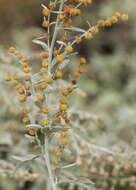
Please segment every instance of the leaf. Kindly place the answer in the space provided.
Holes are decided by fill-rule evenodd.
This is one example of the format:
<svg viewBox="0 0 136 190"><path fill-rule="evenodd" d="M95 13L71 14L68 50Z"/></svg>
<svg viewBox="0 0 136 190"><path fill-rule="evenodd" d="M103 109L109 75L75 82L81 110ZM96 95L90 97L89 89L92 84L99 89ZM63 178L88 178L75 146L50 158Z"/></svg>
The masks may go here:
<svg viewBox="0 0 136 190"><path fill-rule="evenodd" d="M24 134L26 135L24 136L30 140L35 140L35 137L33 136L31 136L27 134Z"/></svg>
<svg viewBox="0 0 136 190"><path fill-rule="evenodd" d="M73 31L85 33L86 31L86 30L76 27L73 27L69 28L63 28L67 30L72 30Z"/></svg>
<svg viewBox="0 0 136 190"><path fill-rule="evenodd" d="M58 69L60 69L60 70L67 66L69 63L70 61L71 60L68 59L64 60L60 65L59 63Z"/></svg>
<svg viewBox="0 0 136 190"><path fill-rule="evenodd" d="M73 163L73 164L66 165L60 168L62 168L63 169L72 167L77 165L77 163Z"/></svg>
<svg viewBox="0 0 136 190"><path fill-rule="evenodd" d="M36 44L41 45L43 49L48 50L48 45L46 43L39 40L34 39L34 40L31 41Z"/></svg>
<svg viewBox="0 0 136 190"><path fill-rule="evenodd" d="M51 22L49 26L53 26L51 25L56 24L56 22Z"/></svg>
<svg viewBox="0 0 136 190"><path fill-rule="evenodd" d="M50 133L55 133L63 130L63 128L61 127L53 127L50 129Z"/></svg>
<svg viewBox="0 0 136 190"><path fill-rule="evenodd" d="M52 11L52 13L59 14L63 14L63 11Z"/></svg>
<svg viewBox="0 0 136 190"><path fill-rule="evenodd" d="M62 41L56 41L58 44L66 46L66 45L67 44Z"/></svg>
<svg viewBox="0 0 136 190"><path fill-rule="evenodd" d="M12 158L18 161L25 162L33 160L39 157L39 155L30 154L30 155L23 156L19 157L21 156L14 156L13 154Z"/></svg>
<svg viewBox="0 0 136 190"><path fill-rule="evenodd" d="M33 84L37 84L43 81L42 77L40 73L35 73L37 74L33 74L31 77L31 80Z"/></svg>
<svg viewBox="0 0 136 190"><path fill-rule="evenodd" d="M42 126L37 124L30 124L25 126L28 128L33 128L38 129L42 128Z"/></svg>
<svg viewBox="0 0 136 190"><path fill-rule="evenodd" d="M40 5L44 8L48 8L43 4Z"/></svg>
<svg viewBox="0 0 136 190"><path fill-rule="evenodd" d="M90 185L94 185L94 181L93 183L90 179L82 177L77 178L79 179L79 181L87 185L92 184Z"/></svg>

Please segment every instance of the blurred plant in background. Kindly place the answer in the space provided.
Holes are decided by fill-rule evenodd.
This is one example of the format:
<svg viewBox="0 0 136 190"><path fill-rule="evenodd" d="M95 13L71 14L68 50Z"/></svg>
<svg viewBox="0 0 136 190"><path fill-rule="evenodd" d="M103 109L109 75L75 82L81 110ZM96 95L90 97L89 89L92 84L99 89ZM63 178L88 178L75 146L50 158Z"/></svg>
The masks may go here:
<svg viewBox="0 0 136 190"><path fill-rule="evenodd" d="M82 133L82 142L80 138L79 147L70 147L70 151L78 148L82 163L78 171L82 173L80 180L77 181L87 186L89 181L84 181L89 175L95 184L96 188L105 189L117 189L121 187L133 189L135 186L135 145L135 97L135 66L134 61L135 57L134 50L135 50L134 27L133 21L131 18L128 24L121 23L103 30L101 34L97 35L97 39L92 40L90 47L90 42L82 42L77 49L80 55L88 57L89 63L86 67L88 67L86 74L78 83L87 94L81 91L76 91L80 98L72 96L71 101L76 104L78 109L83 111L70 110L72 117L74 121L79 120L74 129L77 135L76 138L77 140ZM39 150L33 139L31 143L24 138L25 131L20 123L21 118L18 114L19 107L17 100L17 96L10 86L7 90L4 82L2 91L1 102L2 106L1 113L1 123L2 127L1 136L1 158L3 158L0 163L1 169L1 175L3 179L8 176L12 176L16 169L15 180L7 179L2 181L1 189L30 189L36 189L38 188L45 189L44 175L42 167L39 171L38 166L41 162L38 158L34 161L35 156L33 153L39 154ZM31 47L30 44L31 38L35 37L40 31L41 35L39 37L43 36L42 32L38 29L24 30L26 36L22 35L19 31L14 31L12 35L16 32L14 39L22 51L22 47L30 47L33 51L29 55L26 48L22 53L29 56L30 64L35 71L40 68L37 66L40 59L39 56L40 49L35 46ZM94 3L94 8L85 8L89 11L82 12L83 18L88 16L92 10L93 20L95 24L99 17L106 18L114 13L119 2L115 1L106 4L98 1ZM1 55L1 77L6 70L11 73L20 73L20 68L14 64L15 60L6 55ZM28 155L28 157L21 157L21 161L26 164L20 167L20 161L17 171L15 165L9 165L7 161L11 160L11 155ZM64 169L66 177L76 181L75 177L75 166ZM82 27L80 28L85 28L86 26L82 19L76 19L73 21ZM71 164L75 162L74 157L68 157L66 150L67 159L62 161ZM63 189L76 189L78 186L73 185L63 187ZM125 1L122 7L124 13L128 1ZM78 61L77 57L72 59L75 65ZM70 73L74 68L68 68L67 72ZM131 35L131 39L128 39L128 30ZM133 11L129 15L133 17ZM10 91L11 96L7 96ZM33 160L32 162L26 162L29 160ZM129 10L133 10L132 6ZM88 17L88 21L92 23ZM91 115L87 111L92 112ZM56 91L61 90L56 88ZM81 101L81 96L84 99ZM15 158L20 160L20 157ZM65 86L66 84L60 83ZM100 116L101 113L104 117ZM36 183L33 182L37 179ZM89 189L91 188L89 184Z"/></svg>

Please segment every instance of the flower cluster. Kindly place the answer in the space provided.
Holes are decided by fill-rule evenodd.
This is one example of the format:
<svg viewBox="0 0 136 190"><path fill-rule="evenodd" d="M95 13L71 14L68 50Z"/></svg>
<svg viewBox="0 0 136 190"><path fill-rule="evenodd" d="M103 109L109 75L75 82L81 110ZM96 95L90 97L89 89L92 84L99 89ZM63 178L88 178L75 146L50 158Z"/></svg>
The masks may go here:
<svg viewBox="0 0 136 190"><path fill-rule="evenodd" d="M81 5L88 6L92 4L92 0L62 0L60 1L50 1L48 6L42 5L42 12L43 18L42 27L45 28L46 37L41 40L37 39L33 40L33 42L42 46L43 50L39 55L40 59L40 67L38 72L34 73L29 63L29 59L22 55L13 47L9 47L9 52L18 60L21 65L22 71L13 76L9 75L4 76L4 80L9 82L16 88L19 103L22 104L22 108L20 112L22 116L22 122L26 125L27 133L27 137L34 139L39 145L41 147L45 146L46 152L41 148L42 152L45 156L47 167L49 171L49 175L53 190L55 190L54 178L52 174L52 167L57 167L58 167L66 147L71 141L71 132L73 127L71 118L70 109L69 96L75 92L78 87L78 83L77 82L84 70L84 66L87 62L86 58L80 57L75 71L69 74L68 78L68 82L65 86L61 86L57 92L54 92L54 85L61 85L61 81L65 75L65 68L69 64L73 64L71 60L73 56L77 54L75 51L75 47L84 40L92 40L102 27L108 27L120 21L128 21L128 15L117 12L110 18L99 20L96 25L92 26L89 23L89 29L85 30L74 26L74 17L81 15ZM49 162L47 146L49 139L53 134L56 144L55 149L51 150L53 159L51 158L53 165ZM52 15L55 15L55 21L52 21ZM65 33L59 36L59 31ZM54 33L51 33L53 27Z"/></svg>

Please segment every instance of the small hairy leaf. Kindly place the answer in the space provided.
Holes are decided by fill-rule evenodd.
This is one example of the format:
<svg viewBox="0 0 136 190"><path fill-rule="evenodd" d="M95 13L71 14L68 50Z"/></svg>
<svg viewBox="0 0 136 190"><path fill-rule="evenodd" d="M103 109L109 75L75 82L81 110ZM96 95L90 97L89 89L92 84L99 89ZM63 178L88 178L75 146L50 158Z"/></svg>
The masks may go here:
<svg viewBox="0 0 136 190"><path fill-rule="evenodd" d="M60 68L60 70L67 66L69 64L70 60L69 59L65 59L58 67L59 70Z"/></svg>
<svg viewBox="0 0 136 190"><path fill-rule="evenodd" d="M46 43L39 40L35 40L37 39L31 41L36 44L41 45L43 49L48 50L48 47Z"/></svg>
<svg viewBox="0 0 136 190"><path fill-rule="evenodd" d="M86 31L83 29L76 27L72 27L70 28L63 28L66 30L72 30L72 31L85 33Z"/></svg>
<svg viewBox="0 0 136 190"><path fill-rule="evenodd" d="M39 157L39 155L29 154L30 155L22 156L14 156L13 154L12 158L18 161L24 162L29 161L35 159Z"/></svg>

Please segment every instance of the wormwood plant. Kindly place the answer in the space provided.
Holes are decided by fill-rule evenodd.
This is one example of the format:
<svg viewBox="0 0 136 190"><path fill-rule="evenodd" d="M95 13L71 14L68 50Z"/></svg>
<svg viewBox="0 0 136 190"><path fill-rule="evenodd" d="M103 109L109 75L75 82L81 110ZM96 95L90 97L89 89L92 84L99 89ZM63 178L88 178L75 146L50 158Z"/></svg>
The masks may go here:
<svg viewBox="0 0 136 190"><path fill-rule="evenodd" d="M91 167L90 150L96 149L95 145L91 145L89 141L89 135L87 138L83 138L82 133L86 133L85 129L79 129L80 116L84 117L81 111L76 111L69 103L69 97L78 91L78 80L84 71L84 66L87 62L86 58L80 56L78 65L72 62L72 57L79 55L76 51L76 46L84 40L92 40L97 33L104 27L110 27L121 20L126 22L128 19L128 15L117 12L111 17L107 19L100 19L93 27L89 22L87 30L79 28L74 22L75 17L82 15L80 7L83 5L85 9L92 4L92 0L57 0L49 2L48 6L42 5L42 12L43 18L42 27L45 28L45 32L43 36L32 41L41 46L43 49L39 56L41 60L40 64L40 68L35 74L29 63L29 59L18 52L15 47L10 47L9 51L20 63L22 70L14 74L11 73L4 76L4 80L10 82L14 87L18 94L18 100L21 105L22 109L20 110L21 116L23 115L22 121L25 125L26 137L37 144L39 148L39 154L35 155L28 155L22 158L14 155L14 159L22 161L27 161L39 158L41 158L41 163L44 161L43 167L48 170L48 180L45 181L47 185L46 189L56 190L62 188L61 184L66 184L69 189L76 186L82 189L91 189L93 184L91 175L96 173ZM75 70L70 73L68 71L68 66L74 65ZM92 120L97 120L101 119L94 116L87 115L84 119L91 117ZM112 152L100 147L100 150L110 154L115 154Z"/></svg>

